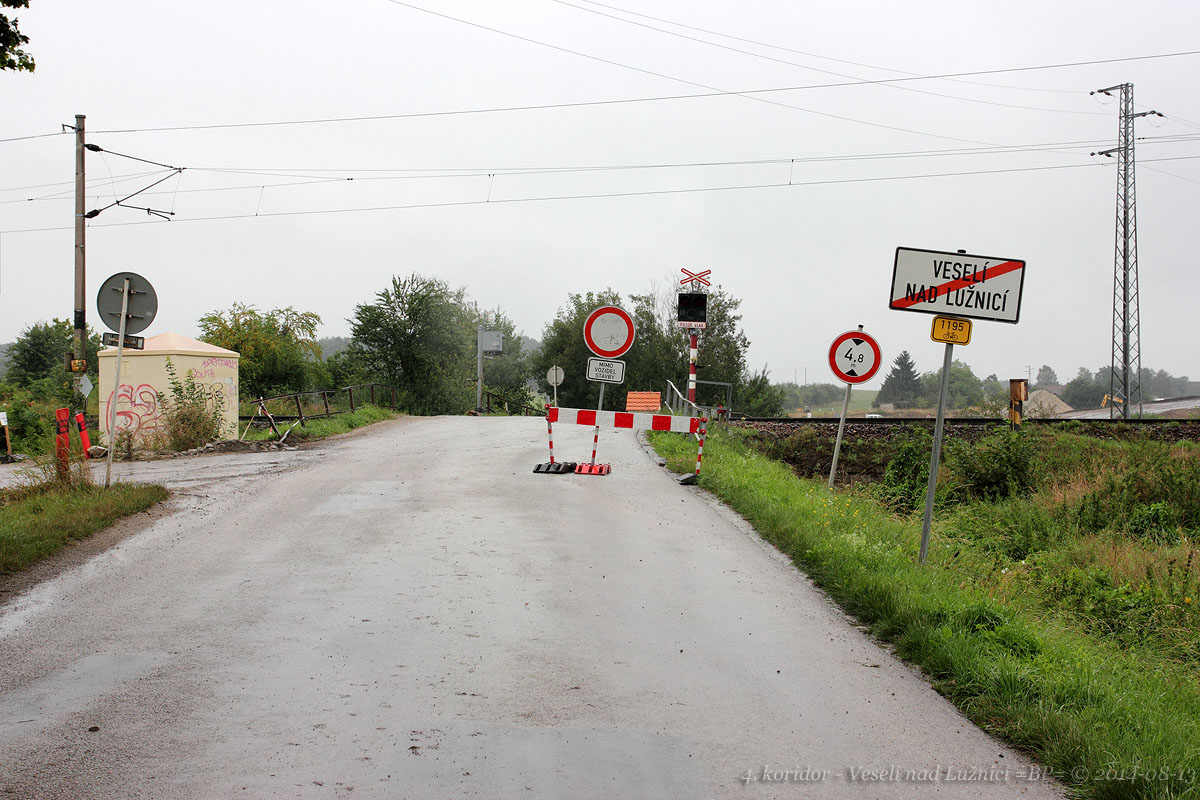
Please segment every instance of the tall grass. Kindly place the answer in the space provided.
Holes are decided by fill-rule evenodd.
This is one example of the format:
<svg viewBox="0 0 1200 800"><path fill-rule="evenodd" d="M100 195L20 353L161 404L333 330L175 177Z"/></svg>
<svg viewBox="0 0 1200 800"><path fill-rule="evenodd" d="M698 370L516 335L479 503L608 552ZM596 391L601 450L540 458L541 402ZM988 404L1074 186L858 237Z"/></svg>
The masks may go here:
<svg viewBox="0 0 1200 800"><path fill-rule="evenodd" d="M968 538L935 537L926 566L916 564L920 527L914 517L898 517L866 493L832 493L816 482L798 479L788 467L751 450L738 436L718 431L707 440L700 485L724 500L828 592L830 596L929 675L935 687L985 729L1032 753L1081 796L1089 798L1200 798L1200 692L1193 671L1123 650L1118 643L1080 626L1012 587L1006 547L1021 550L1031 545L1016 540L995 545L1001 552L976 547ZM673 469L685 473L694 459L694 446L679 435L657 434L651 439ZM1040 520L1046 541L1054 541L1053 527ZM1024 520L1013 519L1013 529L1025 530ZM948 507L941 519L958 512Z"/></svg>
<svg viewBox="0 0 1200 800"><path fill-rule="evenodd" d="M19 486L0 490L0 573L19 570L57 551L70 541L82 539L128 515L144 510L167 497L167 491L162 486L115 483L107 489L94 484L88 465L75 453L65 476L60 475L52 457L41 458L30 468L22 471Z"/></svg>

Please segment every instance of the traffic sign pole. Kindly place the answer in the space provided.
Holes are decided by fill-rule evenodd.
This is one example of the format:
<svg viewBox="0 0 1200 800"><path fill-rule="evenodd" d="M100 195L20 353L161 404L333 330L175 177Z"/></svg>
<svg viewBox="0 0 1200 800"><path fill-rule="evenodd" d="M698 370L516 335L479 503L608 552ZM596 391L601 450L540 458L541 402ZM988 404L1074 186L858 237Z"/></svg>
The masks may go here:
<svg viewBox="0 0 1200 800"><path fill-rule="evenodd" d="M598 442L598 437L600 429L599 419L595 427L593 449L591 459L591 466L595 467ZM598 406L597 412L603 411L603 404L604 394L606 383L600 383L600 388ZM599 418L599 414L596 416Z"/></svg>
<svg viewBox="0 0 1200 800"><path fill-rule="evenodd" d="M119 338L116 361L113 392L110 398L108 412L109 419L106 464L105 488L109 488L111 481L111 468L115 446L115 431L116 407L120 393L119 389L124 346L130 289L130 279L126 276L123 280L121 312L118 332Z"/></svg>
<svg viewBox="0 0 1200 800"><path fill-rule="evenodd" d="M828 483L828 488L833 488L847 416L852 386L857 383L864 383L874 377L882 362L882 356L878 343L869 335L863 332L863 326L859 325L857 331L849 331L837 337L831 346L828 358L830 366L836 377L846 383L846 388ZM843 352L839 352L843 347L847 348ZM840 364L844 360L846 364Z"/></svg>
<svg viewBox="0 0 1200 800"><path fill-rule="evenodd" d="M949 372L952 362L953 343L946 343L940 387L938 409L935 427L927 490L919 555L919 563L923 564L926 560L931 530L932 518L943 434L948 385Z"/></svg>

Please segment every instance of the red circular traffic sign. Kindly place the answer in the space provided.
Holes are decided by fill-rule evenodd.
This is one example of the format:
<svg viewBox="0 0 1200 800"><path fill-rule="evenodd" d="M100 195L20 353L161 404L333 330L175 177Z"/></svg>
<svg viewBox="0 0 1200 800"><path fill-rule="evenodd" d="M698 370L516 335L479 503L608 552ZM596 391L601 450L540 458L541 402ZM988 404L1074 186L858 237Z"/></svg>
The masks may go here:
<svg viewBox="0 0 1200 800"><path fill-rule="evenodd" d="M630 314L618 306L603 306L591 312L584 324L584 339L589 349L601 358L618 358L629 350L633 343L635 335L635 326Z"/></svg>
<svg viewBox="0 0 1200 800"><path fill-rule="evenodd" d="M882 359L880 347L874 338L860 330L844 332L834 340L829 352L829 364L836 377L841 381L851 384L859 384L868 381L875 375L882 363Z"/></svg>

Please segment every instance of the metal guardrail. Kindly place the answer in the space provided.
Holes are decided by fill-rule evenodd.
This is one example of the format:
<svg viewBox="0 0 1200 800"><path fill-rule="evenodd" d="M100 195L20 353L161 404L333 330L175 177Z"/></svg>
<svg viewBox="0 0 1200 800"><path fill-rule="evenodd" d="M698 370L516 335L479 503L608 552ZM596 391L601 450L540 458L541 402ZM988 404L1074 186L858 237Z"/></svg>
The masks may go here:
<svg viewBox="0 0 1200 800"><path fill-rule="evenodd" d="M484 410L488 413L494 413L498 407L502 407L505 414L513 415L512 408L516 408L519 415L526 416L545 416L545 409L539 409L521 402L511 400L489 390L485 390L483 394L485 403Z"/></svg>
<svg viewBox="0 0 1200 800"><path fill-rule="evenodd" d="M273 419L283 421L298 421L303 428L305 420L326 418L353 411L365 405L376 405L397 410L397 390L393 387L375 383L353 385L333 390L322 390L288 393L262 398L255 401L260 409L282 401L289 407L294 404L296 413L271 413ZM239 421L248 421L260 416L260 412L250 415L239 415ZM344 391L349 408L338 408L341 404L339 397ZM302 398L319 398L316 402L308 403L309 411L305 411L306 404ZM311 410L314 405L317 410ZM356 403L356 390L358 394Z"/></svg>

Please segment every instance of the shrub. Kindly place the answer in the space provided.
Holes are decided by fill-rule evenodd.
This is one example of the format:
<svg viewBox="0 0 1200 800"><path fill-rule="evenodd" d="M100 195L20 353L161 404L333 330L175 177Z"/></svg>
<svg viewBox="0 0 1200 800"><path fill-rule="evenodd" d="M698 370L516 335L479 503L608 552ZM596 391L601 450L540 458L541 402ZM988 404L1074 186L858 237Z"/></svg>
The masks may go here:
<svg viewBox="0 0 1200 800"><path fill-rule="evenodd" d="M902 513L908 513L924 503L929 476L929 468L932 440L931 433L921 427L913 430L900 442L885 469L882 477L875 490L884 501Z"/></svg>
<svg viewBox="0 0 1200 800"><path fill-rule="evenodd" d="M182 382L178 378L174 365L168 357L166 365L170 387L169 396L159 392L159 403L163 410L164 430L167 445L174 450L186 450L202 446L219 438L221 433L223 398L218 394L214 399L201 387L196 385L189 373Z"/></svg>
<svg viewBox="0 0 1200 800"><path fill-rule="evenodd" d="M973 496L985 499L1001 499L1018 494L1032 487L1036 454L1033 441L1023 432L1002 429L973 444L963 441L955 441L950 448L948 458L956 474L964 480L966 490Z"/></svg>

